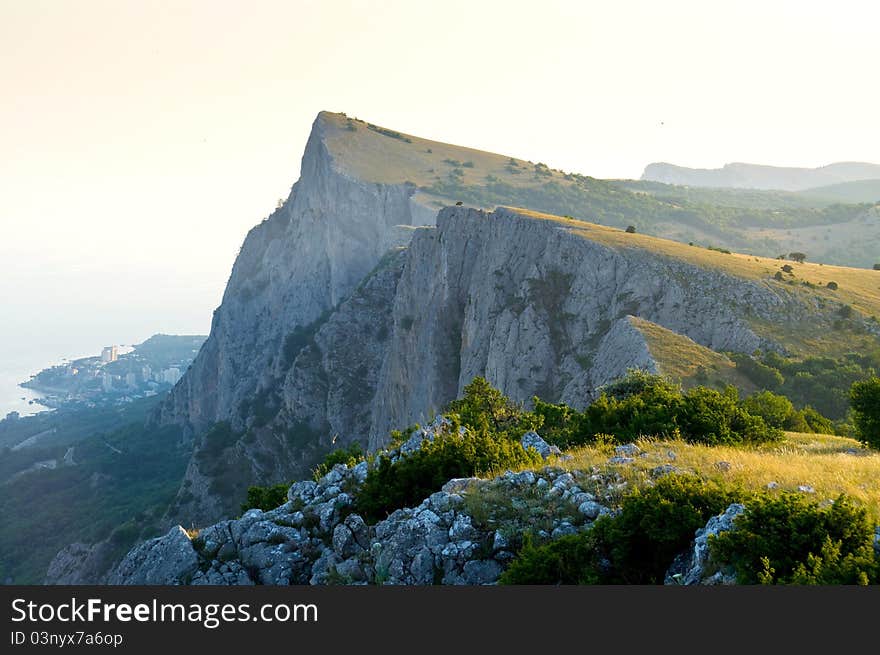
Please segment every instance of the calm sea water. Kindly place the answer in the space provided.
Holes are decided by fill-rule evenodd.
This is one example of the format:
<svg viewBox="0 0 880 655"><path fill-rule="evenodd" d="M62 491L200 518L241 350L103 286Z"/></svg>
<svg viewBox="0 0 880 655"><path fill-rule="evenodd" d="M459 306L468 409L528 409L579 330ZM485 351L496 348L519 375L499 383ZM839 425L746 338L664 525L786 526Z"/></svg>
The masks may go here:
<svg viewBox="0 0 880 655"><path fill-rule="evenodd" d="M13 410L24 416L51 410L33 401L39 397L39 393L17 386L43 369L62 362L62 356L43 350L38 343L23 345L19 339L16 348L7 343L0 347L0 420ZM90 348L85 344L78 344L77 348Z"/></svg>
<svg viewBox="0 0 880 655"><path fill-rule="evenodd" d="M28 379L28 374L21 371L17 373L7 372L0 372L0 419L4 418L8 412L16 411L23 416L34 414L41 411L47 411L45 407L33 401L40 396L29 389L18 387L19 382Z"/></svg>

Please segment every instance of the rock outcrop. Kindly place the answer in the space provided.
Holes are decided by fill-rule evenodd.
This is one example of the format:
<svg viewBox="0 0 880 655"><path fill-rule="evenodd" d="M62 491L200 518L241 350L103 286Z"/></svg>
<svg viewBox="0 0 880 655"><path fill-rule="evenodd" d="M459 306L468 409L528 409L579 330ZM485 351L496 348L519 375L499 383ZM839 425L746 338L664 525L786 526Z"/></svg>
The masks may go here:
<svg viewBox="0 0 880 655"><path fill-rule="evenodd" d="M133 585L173 585L188 584L198 570L199 562L188 535L182 527L176 525L165 536L152 539L133 549L108 576L106 582L112 585L126 584Z"/></svg>
<svg viewBox="0 0 880 655"><path fill-rule="evenodd" d="M665 584L672 585L706 585L731 584L735 582L735 578L729 573L722 570L707 572L707 565L709 561L709 538L735 528L735 519L745 511L743 504L733 503L724 512L717 516L710 518L705 527L698 530L690 549L677 557L667 572L665 578Z"/></svg>
<svg viewBox="0 0 880 655"><path fill-rule="evenodd" d="M47 570L44 585L73 585L96 584L103 580L109 569L113 566L118 555L109 541L105 540L94 544L74 543L61 550L52 560Z"/></svg>
<svg viewBox="0 0 880 655"><path fill-rule="evenodd" d="M593 495L582 490L577 477L551 465L539 471L508 472L490 481L477 478L453 480L415 507L399 509L371 527L354 511L352 498L369 473L366 461L351 468L339 464L319 481L301 481L290 486L287 503L271 511L249 510L239 519L223 521L201 530L194 540L178 525L165 536L146 542L129 553L106 579L109 584L279 585L302 584L494 584L509 563L525 531L536 531L539 539L547 540L588 529L598 516L612 512ZM392 460L411 451L448 423L440 417L429 427L415 431L405 446L390 453ZM506 508L495 517L495 502Z"/></svg>
<svg viewBox="0 0 880 655"><path fill-rule="evenodd" d="M378 184L354 178L340 168L327 144L334 131L343 129L324 112L316 118L302 159L301 176L283 205L248 233L234 266L220 307L214 314L211 333L201 352L162 408L158 421L184 424L196 432L218 421L229 421L235 429L244 427L243 404L254 394L272 383L282 362L285 338L297 328L305 328L345 299L391 248L408 242L410 226L432 223L435 212L413 200L416 188L411 184Z"/></svg>

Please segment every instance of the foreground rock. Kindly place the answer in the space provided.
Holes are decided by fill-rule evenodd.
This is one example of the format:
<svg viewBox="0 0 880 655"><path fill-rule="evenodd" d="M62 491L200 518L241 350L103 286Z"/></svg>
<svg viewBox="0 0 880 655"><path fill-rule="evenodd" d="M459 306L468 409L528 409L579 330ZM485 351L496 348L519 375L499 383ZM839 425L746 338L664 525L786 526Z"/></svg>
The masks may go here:
<svg viewBox="0 0 880 655"><path fill-rule="evenodd" d="M495 583L521 544L524 532L535 532L539 539L550 539L588 529L596 518L611 511L579 486L579 478L552 466L539 471L509 472L489 481L476 478L453 480L414 507L400 509L371 527L353 509L354 495L369 473L365 461L353 467L338 465L319 481L298 481L289 490L287 503L271 511L250 510L238 519L220 522L202 530L192 541L180 527L131 551L109 576L110 584L279 585L304 584L389 584L420 585L435 584L478 585ZM428 440L443 424L441 419L418 431L401 447L408 450L418 447L416 440Z"/></svg>
<svg viewBox="0 0 880 655"><path fill-rule="evenodd" d="M731 584L735 581L732 576L720 570L710 573L706 570L709 558L709 538L730 530L734 528L735 519L745 511L743 504L733 503L723 513L710 519L705 527L697 531L694 541L690 549L676 558L665 576L665 584L692 585L704 585Z"/></svg>
<svg viewBox="0 0 880 655"><path fill-rule="evenodd" d="M132 550L108 577L108 584L152 585L172 585L187 584L198 569L199 562L189 537L182 527L177 526L169 531L165 536L148 541Z"/></svg>

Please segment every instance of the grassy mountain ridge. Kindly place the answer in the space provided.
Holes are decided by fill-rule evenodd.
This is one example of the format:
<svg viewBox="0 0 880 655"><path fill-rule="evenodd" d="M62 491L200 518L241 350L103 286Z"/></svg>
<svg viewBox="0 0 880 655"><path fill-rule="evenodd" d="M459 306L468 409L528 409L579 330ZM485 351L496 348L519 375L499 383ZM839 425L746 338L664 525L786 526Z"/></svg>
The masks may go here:
<svg viewBox="0 0 880 655"><path fill-rule="evenodd" d="M784 192L729 189L700 189L640 181L604 180L554 169L542 162L533 162L431 140L399 132L341 114L322 112L320 116L324 131L324 141L337 167L350 176L382 184L410 182L416 189L416 198L436 208L459 201L485 208L509 204L616 227L634 226L641 232L686 242L690 241L769 256L785 252L807 250L799 231L814 226L844 226L835 240L810 242L809 257L825 262L870 267L872 255L859 247L867 229L869 239L880 238L880 222L872 203L841 204L835 200ZM866 224L850 225L868 214L874 217ZM780 235L766 230L783 230Z"/></svg>

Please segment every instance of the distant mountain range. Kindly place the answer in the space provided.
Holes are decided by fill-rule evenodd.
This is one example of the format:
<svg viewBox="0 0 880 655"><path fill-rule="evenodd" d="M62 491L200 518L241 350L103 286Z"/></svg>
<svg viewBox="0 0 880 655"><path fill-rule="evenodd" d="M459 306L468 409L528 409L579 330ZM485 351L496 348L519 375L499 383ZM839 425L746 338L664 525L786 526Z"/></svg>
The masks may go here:
<svg viewBox="0 0 880 655"><path fill-rule="evenodd" d="M860 162L839 162L816 168L779 167L744 163L729 163L718 169L700 169L678 166L668 163L652 163L646 167L641 179L668 184L704 187L799 191L868 180L880 181L880 165ZM871 200L880 200L879 196Z"/></svg>

